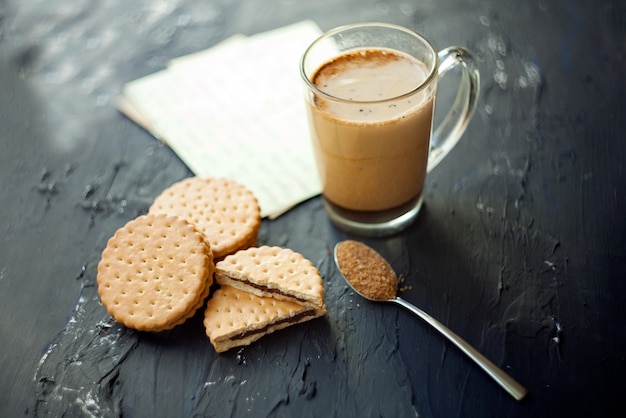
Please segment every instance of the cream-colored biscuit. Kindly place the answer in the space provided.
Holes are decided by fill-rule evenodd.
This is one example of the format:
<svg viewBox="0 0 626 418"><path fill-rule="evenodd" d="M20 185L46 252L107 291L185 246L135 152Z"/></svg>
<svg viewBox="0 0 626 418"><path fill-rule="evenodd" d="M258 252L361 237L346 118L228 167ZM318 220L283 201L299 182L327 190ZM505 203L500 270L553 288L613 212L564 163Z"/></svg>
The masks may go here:
<svg viewBox="0 0 626 418"><path fill-rule="evenodd" d="M260 207L256 198L250 190L233 180L221 178L199 177L190 177L172 185L161 193L154 201L149 209L149 213L162 213L178 216L194 224L204 235L212 250L215 260L219 260L227 255L248 247L256 245L258 233L261 225Z"/></svg>
<svg viewBox="0 0 626 418"><path fill-rule="evenodd" d="M254 294L258 296L269 297L296 302L309 307L320 308L324 307L324 290L322 277L316 267L308 260L298 253L286 248L263 246L239 251L216 263L215 279L219 284L231 286Z"/></svg>
<svg viewBox="0 0 626 418"><path fill-rule="evenodd" d="M259 296L227 286L223 286L216 290L207 303L204 320L206 333L217 352L224 352L231 348L248 345L257 340L263 336L295 324L304 322L326 314L326 308L312 308L303 306L297 303Z"/></svg>
<svg viewBox="0 0 626 418"><path fill-rule="evenodd" d="M161 331L170 329L191 317L201 307L209 292L213 279L214 266L212 253L203 236L194 226L181 218L166 215L148 214L130 221L116 232L109 240L97 268L98 293L102 303L114 319L128 327L146 331Z"/></svg>

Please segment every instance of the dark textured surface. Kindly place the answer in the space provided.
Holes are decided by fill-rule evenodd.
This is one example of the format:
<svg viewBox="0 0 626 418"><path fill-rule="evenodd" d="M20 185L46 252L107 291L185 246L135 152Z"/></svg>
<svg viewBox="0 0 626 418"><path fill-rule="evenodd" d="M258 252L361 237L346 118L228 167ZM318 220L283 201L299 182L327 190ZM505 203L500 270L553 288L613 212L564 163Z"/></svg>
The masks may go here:
<svg viewBox="0 0 626 418"><path fill-rule="evenodd" d="M375 416L472 417L607 416L626 396L626 306L626 150L624 131L626 123L626 8L619 2L478 0L468 1L171 1L15 0L0 6L0 416ZM378 20L405 25L428 36L438 48L458 43L476 53L483 80L479 107L463 141L428 178L425 209L411 229L393 238L366 241L388 258L410 288L402 295L446 324L530 389L528 398L518 404L463 355L422 322L393 306L368 303L349 291L333 265L330 252L336 242L346 237L329 225L318 197L274 221L264 221L259 239L262 244L288 246L312 260L324 276L329 313L325 318L275 333L246 348L217 355L204 335L199 316L167 333L152 335L129 331L113 323L99 303L95 286L95 268L107 239L127 221L146 211L152 199L167 186L191 173L172 152L114 110L113 101L125 82L158 70L171 58L207 48L235 33L253 34L309 18L325 29L355 21Z"/></svg>

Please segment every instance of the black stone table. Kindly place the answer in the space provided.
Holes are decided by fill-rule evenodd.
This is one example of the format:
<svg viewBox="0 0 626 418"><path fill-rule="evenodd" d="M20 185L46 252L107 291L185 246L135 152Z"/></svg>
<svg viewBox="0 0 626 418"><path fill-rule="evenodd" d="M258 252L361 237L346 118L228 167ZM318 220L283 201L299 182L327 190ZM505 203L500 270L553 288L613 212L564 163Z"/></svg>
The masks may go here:
<svg viewBox="0 0 626 418"><path fill-rule="evenodd" d="M622 1L387 0L211 0L107 1L85 0L11 0L0 5L0 416L255 417L380 417L505 417L607 416L626 396L626 162L626 9ZM126 82L163 69L168 60L210 47L236 33L252 35L312 18L323 29L360 21L387 21L423 32L439 48L458 43L476 53L482 77L480 103L463 140L427 179L425 210L407 231L389 238L365 240L389 259L404 281L404 297L449 326L529 389L528 398L517 403L459 351L421 321L394 306L368 303L349 290L331 261L333 244L348 237L330 225L317 196L273 221L263 220L259 243L289 247L313 261L324 277L328 312L326 317L272 334L245 348L217 355L205 335L199 315L169 332L158 334L135 332L115 324L98 301L94 270L108 238L127 221L146 211L152 199L170 184L192 174L171 150L118 112L113 102Z"/></svg>

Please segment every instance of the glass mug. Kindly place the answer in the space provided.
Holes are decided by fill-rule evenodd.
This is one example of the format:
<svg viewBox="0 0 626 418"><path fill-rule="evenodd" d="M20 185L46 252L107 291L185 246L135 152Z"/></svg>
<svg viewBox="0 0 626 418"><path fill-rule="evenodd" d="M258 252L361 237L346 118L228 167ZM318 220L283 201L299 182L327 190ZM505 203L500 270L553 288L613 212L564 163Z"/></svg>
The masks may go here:
<svg viewBox="0 0 626 418"><path fill-rule="evenodd" d="M422 192L426 174L436 166L456 144L465 130L476 107L480 81L478 69L471 54L461 47L449 47L437 53L427 40L411 30L390 24L364 23L345 26L327 32L312 43L302 56L300 72L306 86L306 106L314 154L321 182L324 205L331 221L341 230L361 236L385 236L404 230L417 217L423 201ZM438 81L447 71L460 66L462 75L457 95L447 115L433 133L433 119Z"/></svg>

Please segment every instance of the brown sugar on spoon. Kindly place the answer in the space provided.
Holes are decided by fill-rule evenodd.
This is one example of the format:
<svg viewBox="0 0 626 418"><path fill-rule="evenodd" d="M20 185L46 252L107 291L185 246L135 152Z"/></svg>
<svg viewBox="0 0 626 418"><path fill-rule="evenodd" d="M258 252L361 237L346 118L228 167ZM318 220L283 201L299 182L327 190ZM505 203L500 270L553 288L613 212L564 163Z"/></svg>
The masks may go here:
<svg viewBox="0 0 626 418"><path fill-rule="evenodd" d="M365 297L369 299L380 301L386 301L396 298L397 293L398 279L394 271L387 261L379 255L376 251L362 243L351 240L341 242L337 247L336 252L337 262L343 275L356 291Z"/></svg>

